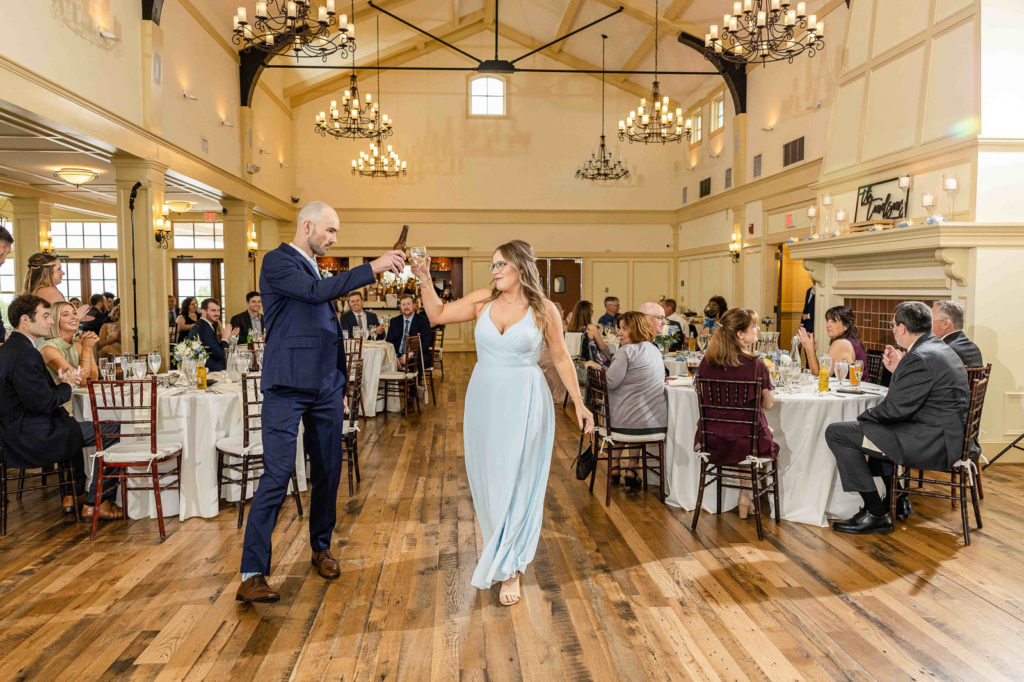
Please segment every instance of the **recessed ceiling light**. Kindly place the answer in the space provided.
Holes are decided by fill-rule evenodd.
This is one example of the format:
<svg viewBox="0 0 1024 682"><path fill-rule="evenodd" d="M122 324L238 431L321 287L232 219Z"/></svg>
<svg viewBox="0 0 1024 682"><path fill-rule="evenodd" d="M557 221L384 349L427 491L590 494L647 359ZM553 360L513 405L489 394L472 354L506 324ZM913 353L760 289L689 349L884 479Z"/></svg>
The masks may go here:
<svg viewBox="0 0 1024 682"><path fill-rule="evenodd" d="M54 176L77 187L83 184L90 182L98 177L98 173L90 169L78 168L60 168L54 172Z"/></svg>

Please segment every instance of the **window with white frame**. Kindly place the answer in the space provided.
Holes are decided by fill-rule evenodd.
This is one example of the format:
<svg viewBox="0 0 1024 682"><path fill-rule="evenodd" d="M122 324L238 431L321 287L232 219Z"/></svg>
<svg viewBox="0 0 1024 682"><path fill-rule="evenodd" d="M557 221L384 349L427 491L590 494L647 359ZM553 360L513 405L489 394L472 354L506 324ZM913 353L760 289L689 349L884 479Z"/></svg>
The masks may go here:
<svg viewBox="0 0 1024 682"><path fill-rule="evenodd" d="M712 132L722 129L724 126L724 92L713 99L711 103L710 123Z"/></svg>
<svg viewBox="0 0 1024 682"><path fill-rule="evenodd" d="M117 222L102 222L54 221L50 224L51 239L54 249L107 249L116 250L118 246L117 240L118 232Z"/></svg>
<svg viewBox="0 0 1024 682"><path fill-rule="evenodd" d="M692 113L691 117L692 125L692 129L691 144L697 144L701 142L703 138L702 111L699 109Z"/></svg>
<svg viewBox="0 0 1024 682"><path fill-rule="evenodd" d="M172 222L173 249L224 249L223 222Z"/></svg>
<svg viewBox="0 0 1024 682"><path fill-rule="evenodd" d="M73 298L82 298L82 266L81 261L73 260L62 261L61 267L64 273L63 277L57 288L64 296L67 301Z"/></svg>
<svg viewBox="0 0 1024 682"><path fill-rule="evenodd" d="M0 315L3 315L5 327L10 328L7 319L7 307L17 294L18 286L16 280L16 274L13 258L8 257L4 264L0 268Z"/></svg>
<svg viewBox="0 0 1024 682"><path fill-rule="evenodd" d="M503 79L493 76L482 76L471 79L470 84L470 114L474 116L502 116L506 115L505 96L505 83Z"/></svg>
<svg viewBox="0 0 1024 682"><path fill-rule="evenodd" d="M88 263L90 286L92 293L108 292L113 293L117 296L117 266L116 261L110 260L93 260Z"/></svg>

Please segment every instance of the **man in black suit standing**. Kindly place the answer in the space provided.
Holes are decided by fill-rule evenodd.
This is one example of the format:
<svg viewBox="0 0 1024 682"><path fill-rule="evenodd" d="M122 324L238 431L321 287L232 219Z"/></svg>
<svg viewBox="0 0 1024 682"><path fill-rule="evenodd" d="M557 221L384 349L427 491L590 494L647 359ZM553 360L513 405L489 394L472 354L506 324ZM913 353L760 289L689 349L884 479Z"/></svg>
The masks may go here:
<svg viewBox="0 0 1024 682"><path fill-rule="evenodd" d="M218 339L217 329L219 325L221 308L216 299L208 298L202 301L200 314L201 318L192 328L189 333L189 338L198 339L207 351L208 357L206 364L207 370L213 372L226 370L226 352L231 338L236 330L230 325L225 326L220 333L222 338Z"/></svg>
<svg viewBox="0 0 1024 682"><path fill-rule="evenodd" d="M967 368L979 368L984 366L982 354L978 346L963 333L965 314L963 306L958 302L947 300L933 302L932 311L933 319L932 328L933 334L953 349Z"/></svg>
<svg viewBox="0 0 1024 682"><path fill-rule="evenodd" d="M826 441L835 457L844 491L859 492L865 505L854 517L833 523L833 530L857 534L893 532L894 524L886 504L882 502L874 482L874 475L881 475L887 487L887 496L894 493L888 489L892 465L901 465L906 467L946 471L961 457L969 393L966 370L955 352L931 333L932 315L927 305L916 300L897 305L891 325L896 342L907 351L903 353L886 345L883 363L893 374L888 393L882 402L859 415L857 421L830 424L826 430ZM898 514L909 513L907 505L898 506Z"/></svg>
<svg viewBox="0 0 1024 682"><path fill-rule="evenodd" d="M77 423L62 406L71 399L72 387L81 383L81 370L67 366L58 371L59 384L53 381L35 344L39 340L49 335L51 329L50 304L38 296L27 294L16 297L8 307L8 318L12 327L10 338L0 348L0 442L5 463L16 468L37 468L68 460L73 470L74 498L67 490L63 502L66 511L73 511L74 505L94 502L96 475L86 498L84 465L82 447L95 445L95 432L92 422ZM103 492L99 517L106 519L122 518L123 512L114 502L116 491L116 479L110 479L115 484ZM82 508L82 516L92 515L93 508L87 505Z"/></svg>
<svg viewBox="0 0 1024 682"><path fill-rule="evenodd" d="M343 330L351 336L353 328L360 328L364 339L368 336L368 332L372 329L379 335L384 333L384 327L380 324L379 319L374 312L364 310L362 294L357 291L349 294L348 299L350 310L341 315L340 322Z"/></svg>
<svg viewBox="0 0 1024 682"><path fill-rule="evenodd" d="M258 291L252 291L246 294L247 309L231 318L230 324L237 329L239 343L246 343L252 340L257 336L265 333L264 318L262 312L262 300Z"/></svg>
<svg viewBox="0 0 1024 682"><path fill-rule="evenodd" d="M406 370L406 337L410 335L419 335L423 356L422 365L415 370L419 371L423 366L428 367L432 366L432 356L429 350L433 341L433 332L427 317L415 313L414 298L410 295L404 295L399 302L402 315L391 319L386 340L394 345L398 358L398 368Z"/></svg>
<svg viewBox="0 0 1024 682"><path fill-rule="evenodd" d="M814 333L815 303L815 292L813 284L805 293L805 301L801 316L801 325L808 333Z"/></svg>

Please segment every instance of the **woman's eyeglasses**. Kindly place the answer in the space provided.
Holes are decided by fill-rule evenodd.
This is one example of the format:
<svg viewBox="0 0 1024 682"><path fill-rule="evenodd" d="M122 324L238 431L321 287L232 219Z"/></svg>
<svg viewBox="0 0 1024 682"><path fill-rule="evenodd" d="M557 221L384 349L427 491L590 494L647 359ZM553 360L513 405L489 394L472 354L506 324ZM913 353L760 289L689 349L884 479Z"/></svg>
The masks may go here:
<svg viewBox="0 0 1024 682"><path fill-rule="evenodd" d="M505 268L508 263L504 261L500 261L494 262L488 265L489 271L494 274Z"/></svg>

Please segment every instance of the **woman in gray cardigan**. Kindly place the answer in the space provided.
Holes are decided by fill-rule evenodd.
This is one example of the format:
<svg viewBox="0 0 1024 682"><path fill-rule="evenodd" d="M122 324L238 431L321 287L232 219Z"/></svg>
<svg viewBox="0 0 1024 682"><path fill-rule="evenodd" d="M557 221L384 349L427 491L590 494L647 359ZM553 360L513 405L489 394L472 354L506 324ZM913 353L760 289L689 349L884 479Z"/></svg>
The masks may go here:
<svg viewBox="0 0 1024 682"><path fill-rule="evenodd" d="M630 311L620 317L618 335L620 346L606 372L613 434L634 435L664 434L667 430L667 404L664 385L665 369L661 352L653 343L656 333L648 317L642 313ZM640 483L634 471L628 471L634 475L626 477L626 483L632 486ZM598 363L588 362L587 367L599 367Z"/></svg>

